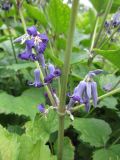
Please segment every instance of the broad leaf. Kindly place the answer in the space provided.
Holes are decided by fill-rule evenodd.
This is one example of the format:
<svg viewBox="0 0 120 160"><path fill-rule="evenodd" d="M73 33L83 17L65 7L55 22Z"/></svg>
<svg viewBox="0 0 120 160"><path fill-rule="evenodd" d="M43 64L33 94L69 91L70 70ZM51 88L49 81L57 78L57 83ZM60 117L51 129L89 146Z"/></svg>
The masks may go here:
<svg viewBox="0 0 120 160"><path fill-rule="evenodd" d="M25 4L25 7L27 12L30 17L39 21L42 25L46 26L47 25L47 21L45 16L43 12L38 8L34 6L27 4Z"/></svg>
<svg viewBox="0 0 120 160"><path fill-rule="evenodd" d="M120 49L116 50L106 50L94 49L94 51L98 54L102 55L103 57L107 59L112 63L119 68L120 68L120 61L119 63L120 57Z"/></svg>
<svg viewBox="0 0 120 160"><path fill-rule="evenodd" d="M104 11L105 11L106 4L108 3L108 0L101 0L103 1L99 0L95 1L97 0L91 0L92 3L94 7L97 11L99 13L103 12Z"/></svg>
<svg viewBox="0 0 120 160"><path fill-rule="evenodd" d="M115 144L117 145L112 145L111 147L107 148L105 148L95 151L93 155L93 160L120 160L120 144Z"/></svg>
<svg viewBox="0 0 120 160"><path fill-rule="evenodd" d="M40 139L35 142L33 141L32 140L29 136L23 135L24 136L20 137L20 151L19 155L18 160L56 160L56 157L51 155L49 148L49 147L44 144L42 140L40 140Z"/></svg>
<svg viewBox="0 0 120 160"><path fill-rule="evenodd" d="M26 125L26 134L30 136L30 137L34 137L34 140L39 138L44 139L42 140L46 143L48 141L50 134L58 130L58 116L56 112L52 110L51 110L45 118L45 116L39 117L41 116L36 116L35 120L33 121L28 122ZM68 117L66 117L65 122L65 128L69 128L68 127L70 124L70 119L69 121Z"/></svg>
<svg viewBox="0 0 120 160"><path fill-rule="evenodd" d="M37 110L37 106L39 103L43 103L44 101L43 93L41 91L43 90L37 89L31 89L33 88L26 90L21 96L17 97L15 97L4 92L0 93L0 113L4 113L7 114L12 113L20 115L30 116L29 117L34 119L35 116L38 111Z"/></svg>
<svg viewBox="0 0 120 160"><path fill-rule="evenodd" d="M48 14L48 17L56 34L65 33L67 33L65 32L69 29L68 28L70 17L70 8L65 4L63 4L62 0L50 0L50 2L47 10Z"/></svg>
<svg viewBox="0 0 120 160"><path fill-rule="evenodd" d="M81 139L85 142L91 143L90 144L90 145L98 147L103 146L104 146L108 139L109 139L109 135L111 134L111 129L109 125L105 121L93 118L79 118L75 119L73 123L73 127L81 133L80 138Z"/></svg>
<svg viewBox="0 0 120 160"><path fill-rule="evenodd" d="M1 126L0 127L0 156L1 160L19 160L17 159L19 152L19 143L17 141L17 136L13 134L13 135L8 132Z"/></svg>

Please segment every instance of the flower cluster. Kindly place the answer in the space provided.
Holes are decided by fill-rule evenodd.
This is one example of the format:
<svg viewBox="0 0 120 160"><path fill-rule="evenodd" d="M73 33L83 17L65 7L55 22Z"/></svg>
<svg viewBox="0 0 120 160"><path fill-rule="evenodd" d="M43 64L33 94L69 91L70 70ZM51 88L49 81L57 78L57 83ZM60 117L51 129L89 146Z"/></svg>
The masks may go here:
<svg viewBox="0 0 120 160"><path fill-rule="evenodd" d="M34 26L27 28L27 33L16 39L14 42L19 42L23 44L25 44L25 50L17 56L22 60L25 60L36 61L41 65L43 70L44 70L44 81L41 81L40 76L41 75L40 68L36 68L34 71L34 82L28 82L29 86L33 86L39 88L52 82L53 80L61 75L61 73L60 69L56 68L53 64L49 63L48 65L46 64L45 63L44 52L47 46L48 42L48 38L46 34L42 34L38 32L35 26ZM46 113L46 110L43 104L40 104L38 107L39 111L43 113ZM56 99L57 103L58 101L57 97L55 93L53 93L54 99Z"/></svg>
<svg viewBox="0 0 120 160"><path fill-rule="evenodd" d="M97 84L93 79L93 77L103 72L104 71L99 69L97 70L91 71L88 73L83 81L80 81L80 83L75 88L73 93L71 97L70 95L70 100L68 105L67 108L69 110L73 107L75 103L85 104L85 108L88 113L89 111L91 106L90 104L90 100L92 97L94 106L95 108L97 104L97 96L98 98L97 89Z"/></svg>
<svg viewBox="0 0 120 160"><path fill-rule="evenodd" d="M120 26L119 28L120 24L120 11L118 11L118 12L114 14L111 20L107 21L105 21L105 24L104 24L106 32L111 35L114 29L114 28L118 28L118 31L120 31Z"/></svg>

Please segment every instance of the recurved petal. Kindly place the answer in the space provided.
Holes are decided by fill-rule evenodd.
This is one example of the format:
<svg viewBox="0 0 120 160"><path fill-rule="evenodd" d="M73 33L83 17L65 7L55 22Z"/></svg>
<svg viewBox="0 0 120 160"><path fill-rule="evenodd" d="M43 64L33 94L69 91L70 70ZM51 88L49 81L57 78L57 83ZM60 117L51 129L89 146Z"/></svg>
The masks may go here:
<svg viewBox="0 0 120 160"><path fill-rule="evenodd" d="M95 82L91 82L91 90L92 96L94 107L98 106L97 105L97 100L98 96L97 89L97 83Z"/></svg>

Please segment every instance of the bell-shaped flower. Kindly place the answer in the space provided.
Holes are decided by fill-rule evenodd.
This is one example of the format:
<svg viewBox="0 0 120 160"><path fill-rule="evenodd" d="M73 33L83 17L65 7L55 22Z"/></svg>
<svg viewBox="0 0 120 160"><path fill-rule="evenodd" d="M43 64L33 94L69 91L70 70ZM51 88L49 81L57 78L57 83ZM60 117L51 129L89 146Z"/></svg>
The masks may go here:
<svg viewBox="0 0 120 160"><path fill-rule="evenodd" d="M54 65L53 64L49 64L48 66L49 74L44 78L44 82L47 83L51 83L54 77L55 78L56 78L60 76L61 75L61 71L59 69L55 69Z"/></svg>
<svg viewBox="0 0 120 160"><path fill-rule="evenodd" d="M38 87L39 88L43 86L43 85L40 80L40 70L39 69L35 69L34 72L34 77L35 79L33 83L29 83L30 86Z"/></svg>
<svg viewBox="0 0 120 160"><path fill-rule="evenodd" d="M32 40L26 40L26 47L25 51L19 54L18 57L23 60L32 60L32 61L36 59L35 56L36 58L35 54L32 53L32 49L34 46L34 41Z"/></svg>

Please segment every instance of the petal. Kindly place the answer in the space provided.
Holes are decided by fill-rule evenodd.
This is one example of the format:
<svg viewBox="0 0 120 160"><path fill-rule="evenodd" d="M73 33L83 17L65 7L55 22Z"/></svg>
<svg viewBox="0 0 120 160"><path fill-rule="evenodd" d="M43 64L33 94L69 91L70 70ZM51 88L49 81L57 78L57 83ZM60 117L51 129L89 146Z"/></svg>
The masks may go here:
<svg viewBox="0 0 120 160"><path fill-rule="evenodd" d="M33 35L31 36L36 36L37 34L37 30L35 26L34 26L27 28L27 32L30 36Z"/></svg>
<svg viewBox="0 0 120 160"><path fill-rule="evenodd" d="M91 84L91 88L92 96L94 107L98 106L97 105L97 100L98 96L97 89L97 83L96 82L92 82Z"/></svg>
<svg viewBox="0 0 120 160"><path fill-rule="evenodd" d="M55 68L53 64L49 64L48 66L49 72L50 74L54 74Z"/></svg>
<svg viewBox="0 0 120 160"><path fill-rule="evenodd" d="M86 89L87 95L90 100L91 96L91 82L87 82L86 85Z"/></svg>
<svg viewBox="0 0 120 160"><path fill-rule="evenodd" d="M86 89L86 87L87 83L85 81L81 81L79 84L79 95L82 99L82 97Z"/></svg>
<svg viewBox="0 0 120 160"><path fill-rule="evenodd" d="M43 68L45 68L45 62L44 55L43 54L39 54L37 57L38 61L39 61Z"/></svg>
<svg viewBox="0 0 120 160"><path fill-rule="evenodd" d="M89 112L91 107L90 102L90 100L88 96L86 91L85 90L84 98L85 108L86 112Z"/></svg>
<svg viewBox="0 0 120 160"><path fill-rule="evenodd" d="M45 108L43 104L39 104L41 105L38 105L38 110L43 113L45 112Z"/></svg>
<svg viewBox="0 0 120 160"><path fill-rule="evenodd" d="M74 106L75 102L75 101L71 98L67 106L68 111L69 110Z"/></svg>

